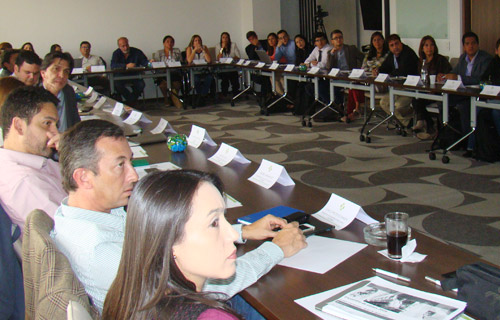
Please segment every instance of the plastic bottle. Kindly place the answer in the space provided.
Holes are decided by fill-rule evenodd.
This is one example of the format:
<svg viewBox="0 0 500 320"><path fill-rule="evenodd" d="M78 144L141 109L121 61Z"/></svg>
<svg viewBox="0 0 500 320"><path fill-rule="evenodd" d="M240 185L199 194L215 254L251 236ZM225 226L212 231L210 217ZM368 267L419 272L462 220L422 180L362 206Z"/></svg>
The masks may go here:
<svg viewBox="0 0 500 320"><path fill-rule="evenodd" d="M420 75L422 82L424 85L428 85L428 75L426 62L425 58L422 63L421 71L421 75Z"/></svg>

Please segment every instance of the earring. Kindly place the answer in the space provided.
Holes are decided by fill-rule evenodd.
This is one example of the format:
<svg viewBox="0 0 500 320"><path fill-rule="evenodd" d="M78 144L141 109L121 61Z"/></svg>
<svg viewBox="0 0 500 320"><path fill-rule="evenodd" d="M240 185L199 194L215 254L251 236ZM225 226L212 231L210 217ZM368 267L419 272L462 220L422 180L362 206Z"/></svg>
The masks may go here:
<svg viewBox="0 0 500 320"><path fill-rule="evenodd" d="M174 253L173 258L174 260L177 259L176 255Z"/></svg>

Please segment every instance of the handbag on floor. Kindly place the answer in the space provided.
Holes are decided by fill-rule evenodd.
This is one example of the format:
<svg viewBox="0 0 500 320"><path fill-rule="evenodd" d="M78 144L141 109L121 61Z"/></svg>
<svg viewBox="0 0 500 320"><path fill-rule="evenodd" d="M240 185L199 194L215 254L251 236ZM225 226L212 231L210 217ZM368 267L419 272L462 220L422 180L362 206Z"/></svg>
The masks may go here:
<svg viewBox="0 0 500 320"><path fill-rule="evenodd" d="M441 285L444 290L458 289L457 299L467 302L466 312L470 313L474 317L478 319L491 320L500 320L500 269L481 262L465 265L461 267L454 272L444 275L445 279L441 280Z"/></svg>

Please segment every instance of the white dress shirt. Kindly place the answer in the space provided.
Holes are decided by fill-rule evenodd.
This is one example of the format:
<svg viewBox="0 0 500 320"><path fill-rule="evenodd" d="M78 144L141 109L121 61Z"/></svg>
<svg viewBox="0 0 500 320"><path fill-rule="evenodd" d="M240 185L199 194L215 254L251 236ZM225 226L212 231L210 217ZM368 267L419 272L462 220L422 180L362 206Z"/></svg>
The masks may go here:
<svg viewBox="0 0 500 320"><path fill-rule="evenodd" d="M325 70L327 64L328 58L328 52L332 50L332 46L328 44L327 44L321 49L320 49L316 46L313 50L309 56L305 61L306 64L310 64L313 61L318 61L318 64L315 66ZM321 61L319 60L320 52L321 50Z"/></svg>

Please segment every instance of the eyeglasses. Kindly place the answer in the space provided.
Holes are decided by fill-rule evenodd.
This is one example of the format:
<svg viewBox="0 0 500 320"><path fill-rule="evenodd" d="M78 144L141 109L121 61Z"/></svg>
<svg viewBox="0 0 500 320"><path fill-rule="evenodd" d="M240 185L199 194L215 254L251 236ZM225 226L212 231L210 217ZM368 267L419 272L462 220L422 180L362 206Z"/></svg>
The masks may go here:
<svg viewBox="0 0 500 320"><path fill-rule="evenodd" d="M337 41L335 40L343 39L343 36L338 36L331 39L332 40Z"/></svg>

